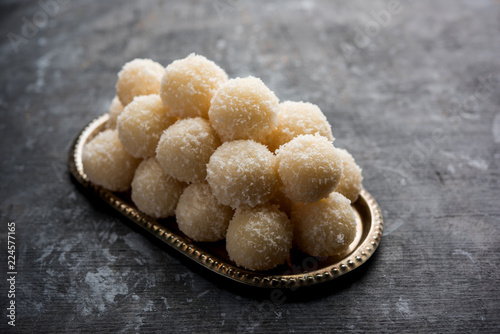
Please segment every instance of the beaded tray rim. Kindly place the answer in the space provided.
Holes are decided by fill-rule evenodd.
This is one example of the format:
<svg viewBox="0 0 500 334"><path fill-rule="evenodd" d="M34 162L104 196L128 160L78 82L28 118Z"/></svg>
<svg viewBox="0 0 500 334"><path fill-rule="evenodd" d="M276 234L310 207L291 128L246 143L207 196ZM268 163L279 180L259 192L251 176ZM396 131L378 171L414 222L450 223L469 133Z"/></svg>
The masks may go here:
<svg viewBox="0 0 500 334"><path fill-rule="evenodd" d="M208 252L200 246L157 222L155 219L141 212L112 192L90 182L83 169L82 154L84 144L99 132L104 130L109 116L105 114L95 119L83 128L72 144L68 156L68 166L71 173L78 182L116 210L128 218L134 223L195 262L211 271L237 282L256 287L271 288L294 288L313 285L334 279L354 270L364 264L373 254L379 246L383 232L383 220L380 208L374 198L363 188L355 204L367 207L363 211L369 213L369 217L362 216L363 235L355 249L341 260L333 264L306 272L295 274L279 275L242 269Z"/></svg>

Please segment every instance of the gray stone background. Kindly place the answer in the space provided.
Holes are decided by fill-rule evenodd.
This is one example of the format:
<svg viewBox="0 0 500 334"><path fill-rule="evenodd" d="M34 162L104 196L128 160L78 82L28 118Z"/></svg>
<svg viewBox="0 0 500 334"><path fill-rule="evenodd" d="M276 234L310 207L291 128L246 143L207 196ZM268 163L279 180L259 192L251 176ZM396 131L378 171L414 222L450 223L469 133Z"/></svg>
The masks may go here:
<svg viewBox="0 0 500 334"><path fill-rule="evenodd" d="M500 245L500 4L499 0L423 1L252 1L248 0L178 1L58 1L2 1L0 5L0 133L1 139L0 186L1 332L161 332L212 333L256 332L390 332L491 333L500 331ZM148 57L166 65L193 52L201 54L221 65L231 77L253 75L261 78L281 100L303 100L317 104L331 121L337 146L349 149L363 169L365 188L379 201L385 220L385 233L380 247L370 261L349 275L307 291L285 292L275 299L269 290L252 291L217 280L133 227L106 205L85 195L73 182L65 165L70 142L87 123L105 112L113 96L116 74L124 63L136 57ZM16 222L16 328L7 325L7 222Z"/></svg>

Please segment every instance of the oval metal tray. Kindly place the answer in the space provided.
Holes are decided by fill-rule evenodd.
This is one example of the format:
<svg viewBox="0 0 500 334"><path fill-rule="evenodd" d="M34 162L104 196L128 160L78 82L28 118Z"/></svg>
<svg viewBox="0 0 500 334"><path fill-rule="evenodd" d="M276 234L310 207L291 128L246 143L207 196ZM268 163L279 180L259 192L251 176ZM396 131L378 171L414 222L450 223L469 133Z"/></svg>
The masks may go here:
<svg viewBox="0 0 500 334"><path fill-rule="evenodd" d="M357 221L357 236L346 252L337 256L325 258L311 257L297 250L292 250L290 263L279 266L270 271L260 272L246 270L236 266L229 258L225 249L224 241L213 243L198 243L191 240L182 233L178 228L174 217L166 219L155 219L139 211L132 202L129 193L114 193L91 183L84 172L81 158L83 146L98 133L106 128L108 117L107 113L89 123L80 133L72 144L68 158L69 169L76 180L91 191L102 200L148 232L200 265L227 278L247 285L268 288L293 288L313 285L332 280L357 268L366 262L375 251L381 241L383 229L383 220L379 206L371 195L363 188L358 199L353 205Z"/></svg>

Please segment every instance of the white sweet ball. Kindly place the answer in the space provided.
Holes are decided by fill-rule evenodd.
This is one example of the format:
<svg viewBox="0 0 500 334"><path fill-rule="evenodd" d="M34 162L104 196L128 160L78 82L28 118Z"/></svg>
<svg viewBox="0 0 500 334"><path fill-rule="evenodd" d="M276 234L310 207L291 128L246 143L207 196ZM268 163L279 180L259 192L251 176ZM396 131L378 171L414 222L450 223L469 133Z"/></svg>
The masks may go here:
<svg viewBox="0 0 500 334"><path fill-rule="evenodd" d="M292 244L293 227L286 214L278 210L277 206L267 204L253 208L245 206L238 208L229 224L226 237L226 247L229 257L233 261L239 266L252 270L266 270L271 269L285 262L289 257Z"/></svg>
<svg viewBox="0 0 500 334"><path fill-rule="evenodd" d="M159 96L154 94L135 97L133 101L126 106L118 118L118 122L117 126L121 142L127 151L134 156L140 158L146 158L155 156L155 151L162 132L175 122L177 118L170 116L167 108L163 105Z"/></svg>
<svg viewBox="0 0 500 334"><path fill-rule="evenodd" d="M82 158L83 168L85 173L93 184L99 185L111 191L125 191L129 189L135 171L141 159L135 158L126 151L119 139L117 130L107 129L97 135L83 147Z"/></svg>
<svg viewBox="0 0 500 334"><path fill-rule="evenodd" d="M186 186L186 184L175 179L167 175L163 170L155 158L149 158L141 163L137 169L132 182L132 190L131 194L132 200L139 210L155 218L164 218L174 215L178 200Z"/></svg>
<svg viewBox="0 0 500 334"><path fill-rule="evenodd" d="M335 189L335 191L343 195L347 198L353 203L356 201L362 188L362 172L361 168L357 165L354 159L350 153L346 150L342 149L337 149L343 162L343 175L340 180L339 183Z"/></svg>
<svg viewBox="0 0 500 334"><path fill-rule="evenodd" d="M292 200L298 202L314 202L327 197L334 190L342 176L343 170L342 161L337 150L327 138L318 134L314 135L300 135L280 147L277 152L278 168L279 177L282 183L282 189L286 196Z"/></svg>
<svg viewBox="0 0 500 334"><path fill-rule="evenodd" d="M339 193L332 192L329 197L313 203L293 203L292 207L291 220L294 227L294 238L295 242L302 251L313 256L323 257L335 255L345 252L356 237L356 220L355 215L349 200Z"/></svg>
<svg viewBox="0 0 500 334"><path fill-rule="evenodd" d="M212 125L222 140L226 141L242 139L252 139L261 143L268 136L275 124L278 111L279 100L275 95L260 79L253 77L231 79L222 85L213 97L209 111L209 118Z"/></svg>
<svg viewBox="0 0 500 334"><path fill-rule="evenodd" d="M226 142L219 147L210 158L207 167L207 180L215 196L220 203L236 208L243 205L255 206L267 202L273 195L278 185L279 181L277 171L276 157L263 145L252 140L238 140L236 141Z"/></svg>
<svg viewBox="0 0 500 334"><path fill-rule="evenodd" d="M224 70L213 62L200 55L191 54L187 57L173 62L167 66L161 81L160 94L164 104L171 108L172 114L180 118L195 117L199 117L208 118L208 112L212 98L221 85L227 81L228 77Z"/></svg>
<svg viewBox="0 0 500 334"><path fill-rule="evenodd" d="M117 125L117 120L118 116L122 113L124 108L117 96L115 96L110 104L108 112L109 118L107 122L107 128L112 129L116 129Z"/></svg>
<svg viewBox="0 0 500 334"><path fill-rule="evenodd" d="M221 143L218 137L208 121L200 117L183 119L178 121L167 129L163 133L156 149L156 157L166 173L179 180L190 183L204 181L207 175L206 166L209 161L210 157Z"/></svg>
<svg viewBox="0 0 500 334"><path fill-rule="evenodd" d="M179 228L182 232L195 241L204 242L212 242L224 239L229 222L233 215L233 211L231 207L219 204L207 183L194 183L188 186L182 194L177 205L176 212L176 217Z"/></svg>
<svg viewBox="0 0 500 334"><path fill-rule="evenodd" d="M150 59L134 59L124 65L118 75L118 80L116 86L116 92L119 99L123 106L125 106L131 102L134 97L144 95L159 94L160 86L160 82L165 70L165 68L160 64Z"/></svg>
<svg viewBox="0 0 500 334"><path fill-rule="evenodd" d="M329 122L317 105L305 102L300 102L286 101L279 104L280 110L277 119L276 126L267 138L265 142L269 148L273 152L282 145L288 142L296 136L306 134L313 134L318 133L331 141L334 140Z"/></svg>

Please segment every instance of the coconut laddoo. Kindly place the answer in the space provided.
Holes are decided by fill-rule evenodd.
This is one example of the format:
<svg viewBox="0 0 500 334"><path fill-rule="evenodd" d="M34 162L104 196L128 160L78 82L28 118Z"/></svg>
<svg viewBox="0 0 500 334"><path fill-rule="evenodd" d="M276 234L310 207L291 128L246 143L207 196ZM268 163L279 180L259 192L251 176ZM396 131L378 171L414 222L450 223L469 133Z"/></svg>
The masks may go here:
<svg viewBox="0 0 500 334"><path fill-rule="evenodd" d="M158 142L163 131L175 122L177 118L168 115L168 110L162 103L158 95L153 94L149 95L139 96L126 106L118 118L118 122L117 126L121 142L127 151L132 155L139 158L146 158L154 156Z"/></svg>
<svg viewBox="0 0 500 334"><path fill-rule="evenodd" d="M340 180L339 183L335 189L335 191L343 195L347 198L353 203L356 201L362 188L362 172L361 168L357 165L354 159L350 153L346 150L337 148L337 150L343 162L343 175Z"/></svg>
<svg viewBox="0 0 500 334"><path fill-rule="evenodd" d="M161 81L160 94L164 104L170 108L172 114L180 118L194 117L198 117L208 118L208 112L212 98L221 85L227 81L228 77L225 71L213 62L203 56L194 54L191 54L187 57L173 62L167 66Z"/></svg>
<svg viewBox="0 0 500 334"><path fill-rule="evenodd" d="M156 157L166 173L179 180L190 183L204 181L207 175L206 166L209 161L210 157L221 143L218 137L208 121L200 117L189 118L178 121L163 132L156 149Z"/></svg>
<svg viewBox="0 0 500 334"><path fill-rule="evenodd" d="M336 149L328 139L318 134L312 135L308 134L298 136L282 146L277 150L278 170L279 176L282 183L282 189L286 196L292 200L298 202L314 202L327 197L334 189L342 176L343 170L342 161Z"/></svg>
<svg viewBox="0 0 500 334"><path fill-rule="evenodd" d="M150 158L141 162L134 175L131 187L132 188L131 195L132 200L139 210L155 218L164 218L174 215L178 200L186 186L186 184L171 177L165 173L155 158Z"/></svg>
<svg viewBox="0 0 500 334"><path fill-rule="evenodd" d="M302 102L286 101L279 104L280 110L277 117L276 126L267 138L265 142L272 152L298 135L319 133L320 135L325 136L330 142L334 140L329 122L318 106L307 102Z"/></svg>
<svg viewBox="0 0 500 334"><path fill-rule="evenodd" d="M210 121L222 141L228 141L242 139L252 139L258 142L264 141L274 127L279 109L279 101L275 94L259 79L251 76L246 78L241 78L231 79L221 86L214 96L208 113Z"/></svg>
<svg viewBox="0 0 500 334"><path fill-rule="evenodd" d="M119 115L120 115L124 108L117 96L115 96L110 104L108 112L109 118L107 122L107 128L112 129L116 129L117 125L117 119Z"/></svg>
<svg viewBox="0 0 500 334"><path fill-rule="evenodd" d="M289 255L292 244L293 227L286 214L278 210L277 206L267 204L253 208L245 206L238 208L229 224L226 236L226 247L229 257L233 261L239 266L252 270L266 270L271 269L285 262Z"/></svg>
<svg viewBox="0 0 500 334"><path fill-rule="evenodd" d="M185 188L178 202L175 213L179 228L182 232L195 241L204 242L213 242L224 239L229 222L233 216L233 211L231 207L219 204L207 183L194 183Z"/></svg>
<svg viewBox="0 0 500 334"><path fill-rule="evenodd" d="M306 254L322 257L346 254L355 240L359 219L351 204L357 199L362 188L361 170L349 152L334 147L331 126L319 107L311 103L287 101L280 104L278 98L260 79L253 77L229 79L226 72L213 62L200 55L191 54L185 58L175 61L165 67L149 59L135 59L125 64L118 74L115 97L109 107L106 129L85 145L82 154L83 168L91 182L113 191L126 191L131 187L131 199L138 209L154 218L163 218L175 215L179 229L194 242L214 242L225 239L228 257L239 266L251 270L269 270L288 260L293 241Z"/></svg>
<svg viewBox="0 0 500 334"><path fill-rule="evenodd" d="M124 149L119 139L117 130L107 129L96 136L83 147L82 158L83 168L90 181L109 190L121 192L129 189L136 169L141 160L135 158Z"/></svg>
<svg viewBox="0 0 500 334"><path fill-rule="evenodd" d="M236 208L243 205L255 206L267 202L273 195L278 185L279 181L277 171L276 157L263 145L252 140L239 140L224 143L219 147L210 158L207 167L207 180L215 196L220 203Z"/></svg>
<svg viewBox="0 0 500 334"><path fill-rule="evenodd" d="M312 203L294 203L292 206L291 220L294 227L294 239L300 250L312 256L324 257L339 254L347 250L349 246L354 240L356 236L356 228L357 222L349 200L339 193L332 192L328 198Z"/></svg>
<svg viewBox="0 0 500 334"><path fill-rule="evenodd" d="M124 65L118 75L118 80L116 86L116 92L119 99L123 106L127 105L137 96L155 94L159 94L160 88L160 82L165 70L165 68L160 64L150 59L134 59Z"/></svg>

